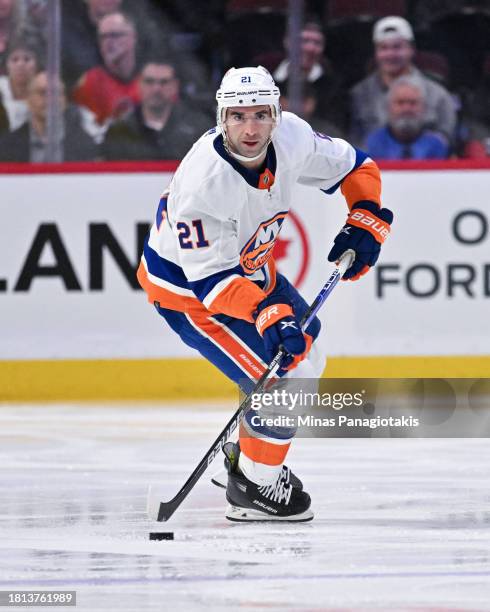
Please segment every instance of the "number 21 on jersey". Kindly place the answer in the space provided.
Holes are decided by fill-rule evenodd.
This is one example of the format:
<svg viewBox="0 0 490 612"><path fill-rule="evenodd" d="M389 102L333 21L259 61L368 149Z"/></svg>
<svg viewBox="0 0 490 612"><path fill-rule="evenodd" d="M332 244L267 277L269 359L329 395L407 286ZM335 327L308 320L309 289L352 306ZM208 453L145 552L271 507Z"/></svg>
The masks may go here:
<svg viewBox="0 0 490 612"><path fill-rule="evenodd" d="M181 249L186 249L201 248L209 246L209 242L205 237L201 219L192 220L192 225L195 231L193 232L187 223L183 222L178 222L176 226L179 232L178 237ZM194 233L198 240L193 241L192 234Z"/></svg>

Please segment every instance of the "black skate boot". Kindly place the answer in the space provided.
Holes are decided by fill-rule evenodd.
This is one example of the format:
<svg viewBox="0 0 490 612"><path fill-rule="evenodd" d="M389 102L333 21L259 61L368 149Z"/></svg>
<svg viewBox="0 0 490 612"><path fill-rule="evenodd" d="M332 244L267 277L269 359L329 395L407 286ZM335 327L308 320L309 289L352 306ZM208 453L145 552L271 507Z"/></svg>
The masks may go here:
<svg viewBox="0 0 490 612"><path fill-rule="evenodd" d="M266 522L270 521L301 522L312 520L314 515L310 508L311 500L309 495L301 489L294 487L291 482L286 482L282 477L282 471L275 483L270 485L260 486L247 479L243 474L238 471L238 459L231 461L229 455L230 447L224 449L230 463L226 496L229 505L224 516L232 521L243 522L253 521Z"/></svg>
<svg viewBox="0 0 490 612"><path fill-rule="evenodd" d="M222 488L227 488L228 478L229 471L235 471L238 464L238 460L240 453L240 448L239 443L227 442L223 447L223 451L225 455L224 464L224 468L211 477L211 482L215 485ZM287 484L292 484L292 486L300 490L303 490L303 482L284 464L279 477Z"/></svg>

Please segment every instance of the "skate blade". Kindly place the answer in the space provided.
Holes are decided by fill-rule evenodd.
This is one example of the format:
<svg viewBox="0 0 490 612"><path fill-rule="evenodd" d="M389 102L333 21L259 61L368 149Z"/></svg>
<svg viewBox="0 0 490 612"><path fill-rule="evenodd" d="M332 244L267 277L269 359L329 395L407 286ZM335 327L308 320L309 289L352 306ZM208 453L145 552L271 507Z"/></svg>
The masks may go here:
<svg viewBox="0 0 490 612"><path fill-rule="evenodd" d="M304 522L311 521L314 517L313 512L309 509L302 513L290 516L274 516L258 510L233 506L230 504L225 512L225 516L228 520L238 522Z"/></svg>
<svg viewBox="0 0 490 612"><path fill-rule="evenodd" d="M221 469L221 470L214 474L211 478L211 482L218 487L226 489L227 488L228 480L228 474L226 470L225 469Z"/></svg>

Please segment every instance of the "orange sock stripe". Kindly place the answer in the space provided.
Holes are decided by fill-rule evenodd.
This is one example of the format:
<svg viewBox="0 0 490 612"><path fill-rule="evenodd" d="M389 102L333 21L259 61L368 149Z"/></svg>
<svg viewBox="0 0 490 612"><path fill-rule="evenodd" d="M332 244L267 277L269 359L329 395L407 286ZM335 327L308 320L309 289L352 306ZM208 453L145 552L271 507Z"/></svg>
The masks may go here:
<svg viewBox="0 0 490 612"><path fill-rule="evenodd" d="M381 181L379 169L374 162L369 162L363 164L346 177L341 186L341 191L346 199L349 209L357 202L364 200L369 200L381 205Z"/></svg>
<svg viewBox="0 0 490 612"><path fill-rule="evenodd" d="M255 462L271 466L277 466L283 464L291 443L281 444L280 445L272 443L262 438L256 438L250 435L244 427L240 424L240 434L239 438L241 451L251 460Z"/></svg>

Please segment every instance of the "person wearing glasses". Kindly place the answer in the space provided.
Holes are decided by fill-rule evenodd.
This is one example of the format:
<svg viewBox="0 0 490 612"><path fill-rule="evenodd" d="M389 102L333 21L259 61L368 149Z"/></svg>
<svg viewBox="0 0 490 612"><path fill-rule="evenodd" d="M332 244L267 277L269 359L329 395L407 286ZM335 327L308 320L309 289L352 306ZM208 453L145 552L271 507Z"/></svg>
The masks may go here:
<svg viewBox="0 0 490 612"><path fill-rule="evenodd" d="M42 163L52 161L49 156L47 118L48 108L48 76L45 71L41 71L30 80L27 91L28 118L20 127L10 132L5 133L0 140L0 162L19 162ZM92 161L98 157L98 148L92 137L84 129L82 117L79 110L76 106L68 104L66 99L64 83L59 80L59 102L62 113L62 121L57 139L61 155L61 161Z"/></svg>
<svg viewBox="0 0 490 612"><path fill-rule="evenodd" d="M106 124L110 120L121 116L133 108L140 100L137 57L136 50L138 37L134 22L131 17L121 12L116 12L104 16L98 23L98 43L103 60L103 64L94 67L84 73L79 80L71 94L74 102L91 110L95 114L99 124Z"/></svg>
<svg viewBox="0 0 490 612"><path fill-rule="evenodd" d="M109 160L181 160L195 141L212 126L212 120L180 98L180 83L174 64L164 59L152 59L144 63L139 80L141 102L133 110L120 120L113 123L108 130L102 148L102 158Z"/></svg>

